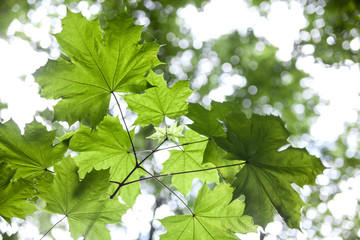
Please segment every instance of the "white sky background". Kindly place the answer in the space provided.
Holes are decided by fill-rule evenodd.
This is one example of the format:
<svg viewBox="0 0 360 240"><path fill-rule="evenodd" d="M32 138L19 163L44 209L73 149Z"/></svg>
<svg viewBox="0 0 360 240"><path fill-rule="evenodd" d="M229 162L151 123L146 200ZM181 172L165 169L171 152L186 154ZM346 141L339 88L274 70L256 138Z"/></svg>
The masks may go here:
<svg viewBox="0 0 360 240"><path fill-rule="evenodd" d="M193 36L198 42L207 40L211 38L216 38L235 30L243 33L248 28L253 28L256 35L265 37L270 43L279 48L277 55L278 58L285 61L290 59L293 48L293 42L299 38L300 29L306 27L306 21L302 14L303 10L301 5L293 0L290 4L278 1L272 4L267 18L261 17L255 8L249 8L245 2L240 0L212 0L210 4L206 5L203 12L198 12L194 6L189 6L178 12L187 25L191 26ZM357 111L359 110L360 72L358 64L348 67L328 68L316 63L313 57L309 56L298 60L298 67L311 75L314 78L306 83L323 99L330 103L318 109L320 116L311 129L311 136L321 142L333 142L343 131L345 122L357 122ZM27 42L19 39L13 39L10 44L0 38L0 100L9 104L8 109L2 110L1 117L7 120L12 117L22 129L26 123L32 121L36 110L43 110L48 106L52 106L54 102L40 98L38 94L38 86L31 75L40 66L46 64L47 54L35 52ZM128 228L128 232L114 232L117 238L126 239L135 239L140 225L149 226L145 223L139 222L138 214L143 215L154 200L150 195L139 197L139 204L135 205L133 211L138 213L126 215L124 220ZM344 192L339 194L330 202L328 206L334 216L340 218L355 212L356 204L352 204L360 199L359 194L353 194L345 188ZM48 35L49 25L45 17L45 22L40 29L34 29L30 26L25 27L26 32L33 32L34 38L41 38L44 47L50 44ZM274 222L266 230L273 234L268 239L275 239L275 235L280 233L282 225L278 222ZM45 7L35 14L34 21L42 23L46 14ZM88 16L99 9L89 9L86 3L82 3L83 7L83 14ZM228 88L225 80L213 96L224 94L222 90ZM20 27L14 22L10 31ZM157 214L162 215L170 210L164 209ZM359 185L360 180L356 178L352 181ZM299 233L298 240L307 235ZM19 78L26 74L25 81ZM254 239L258 239L258 235L253 235ZM63 8L55 11L64 12ZM233 81L244 81L239 78ZM145 226L144 233L148 230ZM344 205L344 201L350 203ZM359 46L353 44L354 48Z"/></svg>

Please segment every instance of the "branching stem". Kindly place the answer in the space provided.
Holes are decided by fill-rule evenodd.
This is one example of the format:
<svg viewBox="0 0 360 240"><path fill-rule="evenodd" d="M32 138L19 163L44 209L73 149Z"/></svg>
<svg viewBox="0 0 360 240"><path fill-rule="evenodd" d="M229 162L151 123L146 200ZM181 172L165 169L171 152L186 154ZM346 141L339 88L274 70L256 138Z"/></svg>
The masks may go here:
<svg viewBox="0 0 360 240"><path fill-rule="evenodd" d="M138 161L135 148L133 141L131 137L130 132L125 121L124 115L120 106L120 104L114 92L111 92L111 93L115 99L118 107L120 111L121 117L124 123L126 130L127 133L132 147L135 158L137 164L138 166Z"/></svg>
<svg viewBox="0 0 360 240"><path fill-rule="evenodd" d="M207 139L202 140L191 142L190 142L182 144L175 145L163 148L158 148L151 150L142 150L137 152L141 152L148 151L152 152L151 155L154 152L156 152L169 149L176 148L188 145L199 143L203 142L208 141L211 139L209 138Z"/></svg>
<svg viewBox="0 0 360 240"><path fill-rule="evenodd" d="M179 172L166 174L158 175L151 175L153 176L143 178L133 181L122 184L122 186L128 185L134 183L142 181L156 178L172 176L177 175L191 173L205 171L211 170L224 168L229 167L244 165L247 162L244 162L235 164L220 166L204 169L195 170Z"/></svg>
<svg viewBox="0 0 360 240"><path fill-rule="evenodd" d="M140 168L147 172L142 166L141 168L141 164L147 159L163 144L168 140L167 136L154 150L150 153L140 162L136 161L135 167L132 170L125 178L122 182L110 181L110 182L118 184L118 186L114 192L110 197L110 199L113 199L118 192L121 188L123 186L127 184L125 183L129 178L136 170L136 169ZM135 150L134 152L134 153L136 157ZM130 135L129 136L130 138ZM131 141L131 138L130 139Z"/></svg>

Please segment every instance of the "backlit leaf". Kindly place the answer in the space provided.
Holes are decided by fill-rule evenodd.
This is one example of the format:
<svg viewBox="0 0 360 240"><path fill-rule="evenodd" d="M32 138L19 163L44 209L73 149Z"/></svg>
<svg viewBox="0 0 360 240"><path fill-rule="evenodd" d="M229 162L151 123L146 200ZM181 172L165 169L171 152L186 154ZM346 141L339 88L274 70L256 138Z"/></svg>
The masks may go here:
<svg viewBox="0 0 360 240"><path fill-rule="evenodd" d="M107 170L102 170L98 171L94 170L86 175L84 179L80 181L77 173L78 169L73 159L67 156L60 164L55 166L54 169L56 174L53 183L43 179L37 183L37 187L39 191L38 196L46 202L45 210L53 213L65 215L69 224L71 235L75 240L80 237L84 237L89 240L94 239L110 239L110 235L109 231L105 226L105 224L121 222L121 216L126 212L127 208L125 205L119 203L119 201L114 199L99 200L100 196L107 192L109 185L109 174Z"/></svg>
<svg viewBox="0 0 360 240"><path fill-rule="evenodd" d="M180 144L191 143L187 145L183 146L183 150L171 150L169 159L163 164L162 174L191 171L196 170L200 170L215 167L213 164L209 163L202 164L203 160L203 156L206 146L207 142L207 138L201 136L193 130L190 129L185 132L184 138L180 138ZM191 190L193 179L197 178L203 181L214 182L218 183L219 177L216 168L215 170L203 171L191 173L181 174L172 176L172 184L176 187L178 191L182 193L186 196L189 191Z"/></svg>
<svg viewBox="0 0 360 240"><path fill-rule="evenodd" d="M0 164L0 173L1 171L0 180L0 216L9 222L9 220L13 217L24 219L28 215L32 214L36 209L35 204L31 204L28 199L34 196L36 192L31 182L21 179L17 181L11 181L15 174L15 170L13 170L9 167L4 162Z"/></svg>
<svg viewBox="0 0 360 240"><path fill-rule="evenodd" d="M127 132L122 127L118 118L107 115L95 131L90 128L82 125L80 128L70 140L70 149L81 153L74 158L79 168L79 176L82 178L93 169L99 170L110 168L110 180L113 181L122 182L131 171L132 171L136 164L134 156L131 152L131 144ZM130 186L123 186L120 191L120 195L125 202L132 207L138 194L140 194L140 183L135 183ZM137 169L127 181L137 180L142 175L147 175L141 169ZM114 183L113 185L117 187Z"/></svg>
<svg viewBox="0 0 360 240"><path fill-rule="evenodd" d="M20 130L13 120L11 120L3 124L0 124L0 159L3 159L11 168L16 169L15 178L22 178L37 177L45 173L49 173L47 169L61 160L67 149L67 147L63 142L53 146L53 143L56 135L56 131L47 132L46 127L34 120L34 121L26 125L24 135L21 135Z"/></svg>
<svg viewBox="0 0 360 240"><path fill-rule="evenodd" d="M199 192L199 194L195 202L194 215L173 216L167 217L161 220L160 221L167 230L166 234L160 236L161 240L173 239L184 240L192 239L195 240L206 240L211 239L215 240L222 239L224 240L237 239L239 238L233 233L241 233L256 232L257 227L253 223L253 219L249 216L243 215L245 205L243 201L237 200L230 202L232 197L232 188L225 184L218 185L214 190L210 191L205 183Z"/></svg>
<svg viewBox="0 0 360 240"><path fill-rule="evenodd" d="M132 18L124 14L119 15L107 22L107 28L101 31L98 21L89 21L79 13L73 13L68 11L67 15L62 21L63 30L55 36L66 57L55 60L49 60L47 64L35 73L35 77L41 88L41 96L50 99L61 99L54 108L55 113L54 120L66 120L70 125L79 120L81 121L89 116L92 128L98 125L105 115L109 105L110 98L113 92L141 92L150 86L144 78L149 70L160 63L156 55L160 46L154 42L139 44L142 27L134 25Z"/></svg>
<svg viewBox="0 0 360 240"><path fill-rule="evenodd" d="M155 87L146 90L144 94L132 94L124 96L124 98L128 105L128 108L138 114L138 117L134 123L136 125L145 126L151 123L155 126L159 125L165 116L171 118L177 117L187 113L187 104L186 99L190 96L192 92L189 88L189 81L179 81L170 88L167 87L162 75L158 75L151 71L147 79L148 82L155 86Z"/></svg>

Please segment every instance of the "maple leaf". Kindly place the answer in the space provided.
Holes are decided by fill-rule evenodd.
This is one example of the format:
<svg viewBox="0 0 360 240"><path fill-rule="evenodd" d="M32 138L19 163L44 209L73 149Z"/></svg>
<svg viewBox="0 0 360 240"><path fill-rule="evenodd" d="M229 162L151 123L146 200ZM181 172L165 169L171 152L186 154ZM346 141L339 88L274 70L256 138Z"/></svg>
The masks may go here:
<svg viewBox="0 0 360 240"><path fill-rule="evenodd" d="M264 227L273 220L274 207L284 219L288 226L294 228L299 228L299 224L301 216L300 210L304 204L296 191L291 187L291 183L295 183L300 186L307 184L314 184L316 176L324 171L324 167L319 159L311 155L304 149L298 149L291 147L281 151L277 151L289 142L287 140L289 134L280 118L273 116L260 116L255 114L249 119L241 111L238 105L232 103L232 108L230 112L228 102L223 109L221 104L216 103L210 113L206 113L221 121L226 131L226 137L214 137L214 140L217 145L226 151L225 159L234 160L242 160L246 162L241 169L231 181L234 188L234 199L238 197L242 194L246 196L246 204L245 213L253 216L255 223ZM194 118L195 123L189 127L201 125L201 122L210 122L198 118ZM201 129L201 133L208 136L213 135L212 130ZM227 115L216 114L225 111L229 111Z"/></svg>
<svg viewBox="0 0 360 240"><path fill-rule="evenodd" d="M24 135L21 135L20 130L13 120L11 120L3 124L0 124L0 157L12 168L17 170L14 177L15 179L22 178L38 177L46 173L51 174L46 170L61 160L67 149L66 144L62 143L52 146L56 135L56 131L47 132L46 127L34 120L34 121L26 125Z"/></svg>
<svg viewBox="0 0 360 240"><path fill-rule="evenodd" d="M109 186L109 174L107 170L93 171L86 175L84 179L80 182L77 172L77 167L74 161L71 157L67 157L58 165L54 167L56 175L52 182L48 181L44 178L38 181L37 188L39 192L38 196L45 201L47 205L44 209L53 213L65 215L64 218L67 218L69 224L71 235L75 240L82 236L89 240L94 239L110 239L110 235L109 231L104 224L117 223L121 221L121 216L126 212L127 207L115 199L99 200L99 197L105 193Z"/></svg>
<svg viewBox="0 0 360 240"><path fill-rule="evenodd" d="M15 170L11 169L5 162L0 163L0 173L1 171L0 180L0 216L3 217L10 225L10 218L15 217L25 219L26 216L31 214L37 210L35 204L31 204L27 199L33 197L36 193L32 183L23 179L19 179L18 181L12 181L15 174Z"/></svg>
<svg viewBox="0 0 360 240"><path fill-rule="evenodd" d="M150 86L144 78L149 70L160 63L156 55L160 46L154 42L139 44L142 27L134 25L132 18L124 14L119 15L107 22L107 28L101 31L98 21L87 21L81 14L68 11L67 15L62 21L63 30L55 36L66 56L55 61L49 60L47 64L35 73L35 77L41 88L41 96L50 99L61 99L54 108L54 120L66 120L70 125L79 120L81 121L88 117L93 128L97 126L106 114L111 96L114 92L141 92Z"/></svg>
<svg viewBox="0 0 360 240"><path fill-rule="evenodd" d="M189 81L179 81L170 88L167 87L162 75L158 75L151 71L146 80L155 87L145 90L145 94L133 94L122 96L128 105L128 108L138 114L138 117L134 123L134 125L145 126L151 123L155 126L159 125L165 116L171 118L177 117L187 113L187 103L186 101L193 91L189 89Z"/></svg>
<svg viewBox="0 0 360 240"><path fill-rule="evenodd" d="M233 189L224 183L217 186L211 192L206 183L202 187L195 202L194 211L194 215L173 216L167 217L161 220L160 221L167 230L166 234L160 236L160 240L172 239L185 240L189 239L200 240L214 239L212 240L223 239L223 240L238 239L238 237L233 233L241 233L256 232L257 227L253 223L253 219L249 216L243 215L245 204L241 200L236 200L230 203Z"/></svg>
<svg viewBox="0 0 360 240"><path fill-rule="evenodd" d="M75 134L71 138L69 148L72 150L80 152L80 154L74 157L76 162L79 167L79 176L82 178L93 169L99 170L110 168L110 180L120 182L125 179L128 174L132 171L136 164L134 155L130 153L131 144L127 132L122 127L118 118L107 115L95 131L90 128L82 125ZM132 206L140 192L140 183L134 183L130 186L125 186L121 188L120 195L126 204ZM142 175L146 175L146 172L138 168L127 181L137 180Z"/></svg>
<svg viewBox="0 0 360 240"><path fill-rule="evenodd" d="M169 140L175 143L178 142L178 138L179 138L183 137L182 133L184 128L184 125L179 125L181 126L177 127L177 122L174 122L169 128L165 127L166 128L159 127L155 127L156 132L147 138L151 139L158 140L158 143L162 142L165 139Z"/></svg>
<svg viewBox="0 0 360 240"><path fill-rule="evenodd" d="M202 164L203 159L203 155L206 147L207 141L206 143L207 138L202 137L197 133L189 128L186 132L183 138L180 139L180 144L189 143L194 143L183 146L183 150L171 150L169 159L163 164L162 174L200 170L210 168L215 166L210 163ZM193 179L197 178L201 180L206 181L218 183L219 176L216 169L212 170L190 173L176 175L172 176L172 185L176 187L178 191L185 195L191 190Z"/></svg>

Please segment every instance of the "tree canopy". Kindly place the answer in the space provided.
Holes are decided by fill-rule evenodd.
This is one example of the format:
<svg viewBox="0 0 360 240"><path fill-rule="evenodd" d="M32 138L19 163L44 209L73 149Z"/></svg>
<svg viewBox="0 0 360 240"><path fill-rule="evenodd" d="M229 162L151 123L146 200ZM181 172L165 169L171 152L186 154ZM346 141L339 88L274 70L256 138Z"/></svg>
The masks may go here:
<svg viewBox="0 0 360 240"><path fill-rule="evenodd" d="M179 15L180 10L191 4L201 12L210 1L189 0L185 1L150 0L126 1L46 1L39 0L14 2L7 0L0 2L0 36L10 42L14 38L21 38L30 42L35 50L49 53L50 60L33 74L43 98L56 100L54 107L39 113L33 122L27 124L23 132L13 120L2 120L1 112L7 109L6 100L0 97L0 145L1 193L0 212L1 219L14 226L16 218L24 219L29 216L48 227L39 227L40 236L54 237L52 230L67 221L72 238L111 239L107 224L114 224L118 228L124 228L121 217L136 205L139 194L151 194L156 198L148 231L135 237L141 239L153 239L160 235L160 239L237 239L242 234L259 231L266 234L266 226L275 219L283 220L284 230L278 237L284 239L294 237L301 229L309 239L322 239L331 234L321 229L329 225L334 231L332 236L351 239L357 237L358 216L333 217L329 206L341 195L343 184L356 176L359 155L357 146L349 153L350 139L358 136L358 123L349 123L345 132L333 143L314 147L318 153L317 157L308 153L310 148L298 148L298 142L311 138L310 129L319 114L318 108L325 103L305 82L311 76L298 66L299 59L311 55L317 64L328 67L358 66L360 45L359 30L360 6L354 1L295 1L302 7L307 23L294 43L291 59L285 61L277 57L278 49L251 28L226 34L216 39L210 39L199 44ZM32 19L32 14L47 5L46 16L54 21L60 18L61 9L67 9L61 21L62 30L54 33L55 23L50 28L52 44L46 46L25 31L8 32L13 21L36 26L43 24ZM228 83L235 79L231 94L227 94L223 102L209 100L212 91ZM246 3L266 19L273 1L253 0ZM176 204L169 212L174 215L160 219L156 218L161 207ZM84 4L95 11L86 18L79 11ZM314 187L318 175L328 180L328 184ZM48 225L51 217L49 213L62 215L58 222ZM62 52L53 59L52 51L57 48ZM206 72L201 68L206 62L211 66ZM306 141L309 146L318 144L314 139ZM9 233L0 229L5 240ZM290 6L294 1L282 1ZM13 238L22 237L14 232Z"/></svg>

